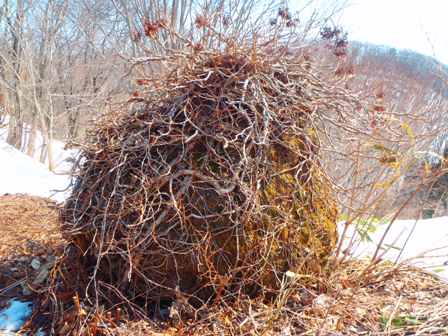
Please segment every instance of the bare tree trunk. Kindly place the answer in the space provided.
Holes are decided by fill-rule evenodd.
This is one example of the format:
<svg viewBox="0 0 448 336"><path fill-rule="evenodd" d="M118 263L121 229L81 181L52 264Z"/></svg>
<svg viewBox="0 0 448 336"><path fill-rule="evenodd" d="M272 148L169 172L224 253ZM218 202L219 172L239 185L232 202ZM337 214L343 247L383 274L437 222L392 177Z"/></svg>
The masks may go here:
<svg viewBox="0 0 448 336"><path fill-rule="evenodd" d="M20 88L21 68L22 43L23 21L23 0L17 0L17 9L14 27L12 28L13 44L13 67L14 71L13 75L14 77L13 81L14 99L15 99L14 106L14 111L10 116L7 143L19 149L20 149L22 145L23 123L23 116L21 96Z"/></svg>
<svg viewBox="0 0 448 336"><path fill-rule="evenodd" d="M77 139L79 135L79 120L80 110L81 109L77 108L70 112L68 120L68 141L72 141Z"/></svg>
<svg viewBox="0 0 448 336"><path fill-rule="evenodd" d="M44 141L42 145L39 159L40 162L45 162L45 160L47 156L47 144L44 139Z"/></svg>
<svg viewBox="0 0 448 336"><path fill-rule="evenodd" d="M37 123L36 116L37 112L35 111L32 116L30 127L30 132L27 145L26 154L30 156L34 156L37 134Z"/></svg>
<svg viewBox="0 0 448 336"><path fill-rule="evenodd" d="M48 167L50 171L54 171L55 167L54 163L53 148L53 136L54 132L53 127L53 118L54 114L53 107L53 103L51 100L51 96L50 96L48 116L47 118L47 122L48 128L46 133L47 147L47 151Z"/></svg>

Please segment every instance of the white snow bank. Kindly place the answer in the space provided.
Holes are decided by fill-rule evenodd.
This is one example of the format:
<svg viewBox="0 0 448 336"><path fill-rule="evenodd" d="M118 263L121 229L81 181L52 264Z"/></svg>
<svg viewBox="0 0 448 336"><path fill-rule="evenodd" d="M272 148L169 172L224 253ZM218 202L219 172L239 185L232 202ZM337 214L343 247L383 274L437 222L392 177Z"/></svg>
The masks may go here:
<svg viewBox="0 0 448 336"><path fill-rule="evenodd" d="M42 164L36 161L32 158L19 151L0 140L0 195L7 193L13 194L16 193L26 193L32 195L46 197L50 197L58 201L63 201L66 197L65 193L61 192L55 192L55 190L65 190L71 181L69 175L57 175L51 172Z"/></svg>
<svg viewBox="0 0 448 336"><path fill-rule="evenodd" d="M27 319L32 313L32 304L29 302L23 302L16 300L10 300L8 307L1 311L0 312L0 335L14 335L14 332L18 331L22 326Z"/></svg>
<svg viewBox="0 0 448 336"><path fill-rule="evenodd" d="M75 150L71 150L65 149L65 143L59 140L53 139L52 142L52 151L54 170L58 173L69 173L72 166L71 159L79 153ZM33 157L36 161L39 161L40 155L45 142L41 132L37 130L35 141L35 149ZM1 122L0 126L3 125L0 129L0 142L6 143L6 139L8 134L8 129L7 125L9 117L7 115ZM30 127L27 125L25 125L23 132L22 142L26 145L28 143L31 131ZM45 160L45 164L48 168L48 155ZM24 152L24 148L21 148L22 152Z"/></svg>
<svg viewBox="0 0 448 336"><path fill-rule="evenodd" d="M49 197L59 202L63 202L68 195L66 192L57 192L68 188L70 181L69 175L72 164L66 160L76 155L76 151L63 149L65 145L62 141L55 140L52 142L53 148L52 152L57 173L50 172L47 167L48 161L44 164L38 161L41 147L43 146L44 140L40 132L37 132L36 141L36 150L33 158L7 144L6 140L8 131L6 117L1 124L5 127L0 128L0 195L7 194L23 193L36 196ZM29 129L25 129L23 142L26 143L29 136Z"/></svg>
<svg viewBox="0 0 448 336"><path fill-rule="evenodd" d="M60 202L66 198L67 194L63 192L56 192L56 190L65 190L68 186L70 182L70 178L68 174L55 174L49 171L46 165L38 162L37 158L33 158L14 148L6 143L7 132L7 128L0 128L0 195L7 194L24 193L36 196L46 197L50 197ZM55 162L57 167L57 171L69 172L70 168L70 163L65 160L74 155L73 151L64 150L64 144L58 140L53 143L54 149L53 154L55 158ZM42 136L38 132L36 145L41 146L43 142ZM36 157L40 151L36 150Z"/></svg>
<svg viewBox="0 0 448 336"><path fill-rule="evenodd" d="M382 247L378 254L384 259L396 262L400 262L404 261L427 270L433 272L443 279L448 280L448 217L440 217L436 218L420 220L396 220L391 226L387 234ZM377 247L389 224L390 223L383 223L381 224L376 224L376 231L369 233L371 241L361 239L356 232L354 225L350 225L343 244L344 249L349 246L349 242L353 234L355 235L354 243L350 251L352 256L359 257L373 256ZM340 233L342 233L343 223L340 223Z"/></svg>

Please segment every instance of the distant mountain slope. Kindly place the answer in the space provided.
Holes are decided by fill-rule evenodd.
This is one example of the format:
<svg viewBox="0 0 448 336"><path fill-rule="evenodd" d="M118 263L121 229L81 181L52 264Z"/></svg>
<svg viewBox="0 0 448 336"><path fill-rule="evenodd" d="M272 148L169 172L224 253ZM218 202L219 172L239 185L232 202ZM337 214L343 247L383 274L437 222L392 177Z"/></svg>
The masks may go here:
<svg viewBox="0 0 448 336"><path fill-rule="evenodd" d="M426 92L442 96L448 99L448 66L431 57L423 55L411 50L402 50L391 47L358 42L351 42L349 46L349 51L348 55L349 61L356 69L357 75L365 79L368 77L372 80L389 82L390 87L400 92L404 90L414 90L418 89Z"/></svg>

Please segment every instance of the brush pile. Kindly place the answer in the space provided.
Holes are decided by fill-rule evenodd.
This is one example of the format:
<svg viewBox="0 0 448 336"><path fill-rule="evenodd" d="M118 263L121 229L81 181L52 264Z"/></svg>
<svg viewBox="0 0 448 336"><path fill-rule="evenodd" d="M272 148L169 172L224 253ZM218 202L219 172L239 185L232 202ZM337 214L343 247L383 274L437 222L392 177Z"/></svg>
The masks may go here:
<svg viewBox="0 0 448 336"><path fill-rule="evenodd" d="M95 308L122 306L128 316L143 317L153 316L165 302L184 302L195 309L212 302L237 301L249 297L275 298L289 272L300 275L302 283L318 282L328 274L328 259L334 251L337 240L336 220L338 214L331 184L319 164L319 124L321 116L329 111L335 116L351 104L346 94L320 80L306 59L289 53L286 47L233 47L212 51L193 48L191 52L171 56L174 70L158 78L139 79L142 90L134 93L127 106L102 118L90 133L81 157L79 170L70 196L62 212L64 238L70 241L65 256L54 270L50 291L57 305L52 314L65 310L70 302L79 319L80 302Z"/></svg>
<svg viewBox="0 0 448 336"><path fill-rule="evenodd" d="M247 293L265 289L275 290L287 270L305 274L320 273L336 242L336 210L330 194L330 188L320 172L317 158L318 146L313 120L319 98L311 78L305 77L300 65L285 62L273 63L263 57L252 59L242 53L202 55L186 68L168 77L166 86L158 96L152 95L130 110L102 121L90 138L91 142L83 154L84 162L72 194L64 209L65 235L78 249L88 276L94 276L97 290L109 292L108 297L121 296L145 301L174 296L176 288L203 302L224 289Z"/></svg>

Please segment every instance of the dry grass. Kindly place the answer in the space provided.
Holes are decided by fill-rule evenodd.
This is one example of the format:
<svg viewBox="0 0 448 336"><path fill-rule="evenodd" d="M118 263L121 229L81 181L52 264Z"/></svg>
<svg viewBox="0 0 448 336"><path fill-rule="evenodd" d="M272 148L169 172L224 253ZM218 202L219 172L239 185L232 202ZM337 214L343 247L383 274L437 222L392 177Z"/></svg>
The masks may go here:
<svg viewBox="0 0 448 336"><path fill-rule="evenodd" d="M35 264L35 269L30 265L34 258L43 266L50 262L59 251L63 242L61 237L58 207L54 201L44 198L20 194L0 196L0 302L11 296L23 296L23 288L28 287L28 295L32 296L32 291L40 288L41 283L33 284L42 268Z"/></svg>
<svg viewBox="0 0 448 336"><path fill-rule="evenodd" d="M50 199L20 194L0 196L0 256L4 257L17 254L30 255L37 255L49 252L53 248L61 241L59 221L58 207L56 203Z"/></svg>
<svg viewBox="0 0 448 336"><path fill-rule="evenodd" d="M419 269L387 262L371 265L369 261L350 260L341 264L327 278L323 278L313 286L300 286L300 279L289 273L284 279L280 293L274 301L247 298L238 305L221 303L194 310L180 297L171 306L164 309L166 315L144 320L129 321L113 308L96 312L97 331L99 335L241 335L428 335L443 335L448 333L448 284ZM57 229L59 224L55 204L47 199L22 195L0 196L0 212L2 252L1 273L3 277L11 273L11 268L18 269L20 276L13 276L0 284L0 289L3 301L14 295L30 300L39 298L36 292L25 298L22 294L20 285L8 290L8 284L13 284L20 280L32 281L37 273L28 265L35 256L43 257L56 249L61 242ZM80 314L89 313L89 307L82 305ZM47 313L39 310L36 315L43 317ZM25 255L27 262L16 262ZM25 243L29 240L38 243L30 245ZM90 328L85 334L94 331Z"/></svg>
<svg viewBox="0 0 448 336"><path fill-rule="evenodd" d="M175 320L176 312L172 312L173 318L158 323L141 321L125 323L120 327L105 331L105 334L130 335L322 335L444 335L448 333L448 284L419 269L402 265L396 266L386 262L373 266L366 276L365 270L369 265L368 261L352 261L343 264L329 279L322 279L321 288L302 287L293 283L285 286L283 294L275 302L271 303L248 299L243 306L216 306L198 313L201 317L195 322Z"/></svg>

